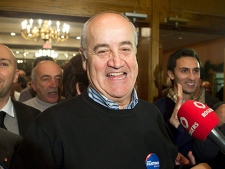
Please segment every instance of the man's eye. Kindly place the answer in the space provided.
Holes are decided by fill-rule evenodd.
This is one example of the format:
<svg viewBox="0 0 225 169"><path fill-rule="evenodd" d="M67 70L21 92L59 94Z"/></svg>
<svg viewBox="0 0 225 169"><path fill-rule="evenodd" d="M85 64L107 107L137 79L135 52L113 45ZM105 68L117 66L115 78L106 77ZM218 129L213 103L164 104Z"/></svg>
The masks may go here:
<svg viewBox="0 0 225 169"><path fill-rule="evenodd" d="M49 81L51 79L47 78L44 78L41 80L45 81Z"/></svg>
<svg viewBox="0 0 225 169"><path fill-rule="evenodd" d="M127 48L123 48L122 51L124 52L128 52L132 50L128 48Z"/></svg>
<svg viewBox="0 0 225 169"><path fill-rule="evenodd" d="M98 50L97 55L101 56L108 55L110 51L111 50L102 50L100 51L99 52Z"/></svg>
<svg viewBox="0 0 225 169"><path fill-rule="evenodd" d="M57 77L56 79L57 81L61 81L63 79L61 77Z"/></svg>
<svg viewBox="0 0 225 169"><path fill-rule="evenodd" d="M189 71L185 69L185 70L180 71L184 73L188 72Z"/></svg>
<svg viewBox="0 0 225 169"><path fill-rule="evenodd" d="M6 63L0 63L0 67L1 66L5 67L9 65Z"/></svg>
<svg viewBox="0 0 225 169"><path fill-rule="evenodd" d="M199 69L195 69L197 70L195 70L193 71L197 73L201 71Z"/></svg>

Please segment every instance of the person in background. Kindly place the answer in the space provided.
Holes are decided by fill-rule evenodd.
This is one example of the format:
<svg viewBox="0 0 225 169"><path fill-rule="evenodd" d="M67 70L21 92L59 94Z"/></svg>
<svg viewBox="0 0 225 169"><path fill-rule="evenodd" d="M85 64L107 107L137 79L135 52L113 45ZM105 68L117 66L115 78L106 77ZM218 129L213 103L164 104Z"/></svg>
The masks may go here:
<svg viewBox="0 0 225 169"><path fill-rule="evenodd" d="M138 73L138 65L136 56L137 52L137 33L134 26L127 17L119 13L111 12L105 12L96 15L88 20L84 25L81 35L81 51L83 68L87 71L89 81L89 85L88 89L78 96L64 101L48 109L35 119L15 156L12 161L10 168L54 169L72 169L76 168L89 169L146 169L145 161L147 156L152 153L160 159L154 163L160 165L160 169L174 169L176 160L178 165L184 159L179 155L176 147L171 140L170 135L164 122L161 114L154 105L144 100L138 99L137 93L134 87ZM201 166L194 166L193 168L209 168L207 164L201 164Z"/></svg>
<svg viewBox="0 0 225 169"><path fill-rule="evenodd" d="M21 92L19 99L20 102L25 102L25 101L30 99L36 96L36 92L33 90L32 86L27 86L27 88L23 89ZM40 62L45 60L49 60L54 62L54 59L52 57L44 56L40 56L42 57L37 57L35 60L33 64L33 68L37 66L36 65Z"/></svg>
<svg viewBox="0 0 225 169"><path fill-rule="evenodd" d="M187 100L196 100L208 105L210 108L214 105L219 102L219 100L205 92L204 88L201 87L202 79L200 77L200 60L198 54L192 49L183 48L178 50L171 54L168 60L167 67L167 73L172 83L172 87L169 91L166 97L164 97L154 102L154 103L159 109L164 117L165 122L167 123L173 135L176 144L180 153L188 157L188 154L191 150L195 158L197 163L202 162L206 162L210 163L216 156L219 151L219 149L211 140L207 139L204 141L202 141L195 139L191 136L183 129L178 120L176 116L176 105L178 97L178 84L182 85L181 86L183 97L183 103Z"/></svg>
<svg viewBox="0 0 225 169"><path fill-rule="evenodd" d="M224 98L223 93L224 86L222 86L216 94L216 97L220 99L220 101L224 101L223 96Z"/></svg>
<svg viewBox="0 0 225 169"><path fill-rule="evenodd" d="M169 77L168 76L166 80L166 84L167 85L163 86L163 88L161 92L161 96L163 97L167 95L168 93L168 92L172 86L171 81Z"/></svg>
<svg viewBox="0 0 225 169"><path fill-rule="evenodd" d="M200 77L199 84L198 84L196 89L194 93L192 94L191 99L194 100L198 101L202 103L206 104L211 107L215 104L219 102L219 99L216 97L212 96L212 94L210 94L210 90L209 89L207 93L207 88L205 88L203 82L204 84L204 70L201 66L200 68Z"/></svg>
<svg viewBox="0 0 225 169"><path fill-rule="evenodd" d="M72 57L68 62L63 68L63 81L62 79L63 87L63 95L66 99L79 95L84 91L87 89L89 83L88 80L86 70L85 72L82 66L82 59L80 54L76 54L76 56Z"/></svg>
<svg viewBox="0 0 225 169"><path fill-rule="evenodd" d="M19 69L19 74L22 75L27 76L27 73L25 69Z"/></svg>
<svg viewBox="0 0 225 169"><path fill-rule="evenodd" d="M50 107L56 104L60 101L61 97L62 87L62 70L55 62L49 61L42 61L34 68L33 68L31 76L31 84L33 88L33 89L36 93L36 97L35 97L24 102L23 103L27 105L29 105L41 111L41 112Z"/></svg>
<svg viewBox="0 0 225 169"><path fill-rule="evenodd" d="M204 81L203 80L202 85L205 89L205 91L209 93L210 95L214 94L212 92L212 86L210 82L208 81Z"/></svg>
<svg viewBox="0 0 225 169"><path fill-rule="evenodd" d="M14 100L18 101L20 96L20 92L27 87L27 82L28 80L26 76L24 75L19 74L18 79L18 81L14 83L13 84L11 91L11 98L16 99Z"/></svg>

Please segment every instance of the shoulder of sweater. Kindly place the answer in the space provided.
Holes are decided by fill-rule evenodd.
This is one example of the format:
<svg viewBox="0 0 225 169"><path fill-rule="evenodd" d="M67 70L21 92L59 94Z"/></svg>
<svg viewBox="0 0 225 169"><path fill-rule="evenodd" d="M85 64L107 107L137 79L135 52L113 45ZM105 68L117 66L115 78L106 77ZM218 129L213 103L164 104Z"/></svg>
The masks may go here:
<svg viewBox="0 0 225 169"><path fill-rule="evenodd" d="M157 106L152 103L149 102L145 100L139 100L138 105L141 106L142 109L146 109L144 108L152 110L159 112L158 108L157 107Z"/></svg>
<svg viewBox="0 0 225 169"><path fill-rule="evenodd" d="M15 110L18 111L16 110L23 111L25 113L32 113L30 112L34 113L38 113L39 115L40 112L41 111L33 107L28 104L29 105L22 103L24 102L15 101L17 100L12 100Z"/></svg>
<svg viewBox="0 0 225 169"><path fill-rule="evenodd" d="M165 104L166 101L168 97L164 96L166 97L163 97L153 102L154 105L158 105Z"/></svg>

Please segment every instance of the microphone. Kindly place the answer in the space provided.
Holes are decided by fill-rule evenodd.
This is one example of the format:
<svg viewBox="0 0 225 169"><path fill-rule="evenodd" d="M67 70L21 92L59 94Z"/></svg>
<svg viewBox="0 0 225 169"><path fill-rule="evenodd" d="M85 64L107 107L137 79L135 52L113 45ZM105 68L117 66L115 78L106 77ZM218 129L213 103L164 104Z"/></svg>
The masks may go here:
<svg viewBox="0 0 225 169"><path fill-rule="evenodd" d="M212 140L225 154L225 137L219 130L216 126L218 125L220 121L217 115L214 111L214 110L209 107L206 105L197 101L192 100L188 100L181 106L179 110L177 115L180 122L184 129L192 136L197 139L201 140L205 140L207 136L210 140Z"/></svg>

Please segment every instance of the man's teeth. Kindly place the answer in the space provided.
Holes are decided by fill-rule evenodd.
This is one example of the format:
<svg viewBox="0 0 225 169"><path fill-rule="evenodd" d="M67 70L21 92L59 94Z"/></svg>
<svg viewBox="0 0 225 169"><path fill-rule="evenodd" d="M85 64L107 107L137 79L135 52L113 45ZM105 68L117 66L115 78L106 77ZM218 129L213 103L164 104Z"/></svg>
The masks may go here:
<svg viewBox="0 0 225 169"><path fill-rule="evenodd" d="M114 76L124 75L126 73L119 72L121 73L113 73L107 74L107 77Z"/></svg>
<svg viewBox="0 0 225 169"><path fill-rule="evenodd" d="M194 85L194 83L187 83L187 85Z"/></svg>

